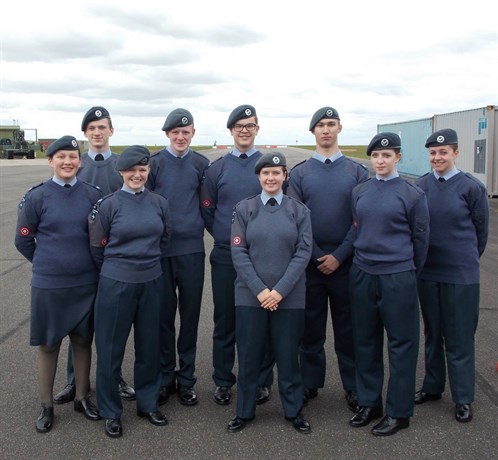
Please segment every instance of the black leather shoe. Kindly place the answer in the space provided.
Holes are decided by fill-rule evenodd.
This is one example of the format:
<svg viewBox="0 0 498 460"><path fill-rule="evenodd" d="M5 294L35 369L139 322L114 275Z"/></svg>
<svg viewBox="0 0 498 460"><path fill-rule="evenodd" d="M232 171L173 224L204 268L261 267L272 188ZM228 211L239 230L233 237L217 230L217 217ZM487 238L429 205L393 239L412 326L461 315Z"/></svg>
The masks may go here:
<svg viewBox="0 0 498 460"><path fill-rule="evenodd" d="M345 394L345 398L347 402L348 408L353 412L358 412L360 408L358 404L357 397L356 393L354 391L350 390L346 390Z"/></svg>
<svg viewBox="0 0 498 460"><path fill-rule="evenodd" d="M362 427L367 425L374 419L382 417L383 412L381 407L367 407L361 406L357 413L353 416L349 422L350 426L355 427L353 428Z"/></svg>
<svg viewBox="0 0 498 460"><path fill-rule="evenodd" d="M456 404L455 409L455 417L458 422L464 423L469 422L472 420L473 416L471 404Z"/></svg>
<svg viewBox="0 0 498 460"><path fill-rule="evenodd" d="M197 404L198 402L198 398L196 393L193 387L191 386L187 386L179 385L178 388L178 396L181 404L188 406L192 406Z"/></svg>
<svg viewBox="0 0 498 460"><path fill-rule="evenodd" d="M54 412L53 407L48 407L43 404L42 405L41 411L36 421L36 431L39 433L47 433L52 429L54 417Z"/></svg>
<svg viewBox="0 0 498 460"><path fill-rule="evenodd" d="M312 399L318 396L318 389L314 388L306 388L304 389L303 400L303 405L308 403L310 399Z"/></svg>
<svg viewBox="0 0 498 460"><path fill-rule="evenodd" d="M168 400L170 395L174 394L176 391L176 387L174 383L169 384L171 385L161 387L158 399L158 405L161 406L165 404Z"/></svg>
<svg viewBox="0 0 498 460"><path fill-rule="evenodd" d="M227 405L230 403L232 394L231 393L231 388L226 386L218 386L215 391L214 394L214 399L217 404L222 405Z"/></svg>
<svg viewBox="0 0 498 460"><path fill-rule="evenodd" d="M105 431L106 435L112 438L117 438L121 437L123 432L122 427L121 420L119 419L106 419L105 422Z"/></svg>
<svg viewBox="0 0 498 460"><path fill-rule="evenodd" d="M417 404L422 404L428 401L440 400L442 397L441 393L435 394L423 392L424 391L420 390L415 393L414 403Z"/></svg>
<svg viewBox="0 0 498 460"><path fill-rule="evenodd" d="M54 404L64 404L73 401L75 398L75 385L73 384L68 384L64 387L65 388L58 393L57 393L53 399Z"/></svg>
<svg viewBox="0 0 498 460"><path fill-rule="evenodd" d="M269 401L271 392L271 387L269 386L260 386L262 387L258 387L256 397L256 403L257 405L261 405Z"/></svg>
<svg viewBox="0 0 498 460"><path fill-rule="evenodd" d="M380 436L388 436L393 435L401 429L408 428L409 426L409 418L397 418L386 415L378 424L373 427L371 431L373 435Z"/></svg>
<svg viewBox="0 0 498 460"><path fill-rule="evenodd" d="M307 434L311 433L311 427L308 421L300 414L299 414L295 417L286 417L286 421L287 420L292 423L293 426L295 430L302 434Z"/></svg>
<svg viewBox="0 0 498 460"><path fill-rule="evenodd" d="M97 421L101 419L101 417L97 408L89 398L86 397L79 401L75 399L74 402L74 411L80 412L84 414L85 418L92 421Z"/></svg>
<svg viewBox="0 0 498 460"><path fill-rule="evenodd" d="M145 412L139 411L137 409L137 415L140 417L146 418L151 424L158 426L163 426L169 423L168 422L168 421L160 411Z"/></svg>
<svg viewBox="0 0 498 460"><path fill-rule="evenodd" d="M134 389L124 380L122 376L120 376L120 380L118 385L120 398L127 401L132 401L136 399L136 397Z"/></svg>
<svg viewBox="0 0 498 460"><path fill-rule="evenodd" d="M234 433L239 431L243 429L249 421L253 420L252 418L250 419L244 419L237 416L234 416L229 422L227 426L227 431L231 433Z"/></svg>

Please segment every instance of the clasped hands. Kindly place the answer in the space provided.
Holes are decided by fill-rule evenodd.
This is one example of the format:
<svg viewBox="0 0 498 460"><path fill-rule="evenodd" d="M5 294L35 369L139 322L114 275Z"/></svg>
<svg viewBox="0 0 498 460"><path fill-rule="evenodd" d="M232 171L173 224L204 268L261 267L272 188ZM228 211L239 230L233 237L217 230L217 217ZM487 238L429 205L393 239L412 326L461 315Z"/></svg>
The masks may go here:
<svg viewBox="0 0 498 460"><path fill-rule="evenodd" d="M277 310L279 302L284 298L278 291L266 288L257 295L257 298L263 308L273 311Z"/></svg>

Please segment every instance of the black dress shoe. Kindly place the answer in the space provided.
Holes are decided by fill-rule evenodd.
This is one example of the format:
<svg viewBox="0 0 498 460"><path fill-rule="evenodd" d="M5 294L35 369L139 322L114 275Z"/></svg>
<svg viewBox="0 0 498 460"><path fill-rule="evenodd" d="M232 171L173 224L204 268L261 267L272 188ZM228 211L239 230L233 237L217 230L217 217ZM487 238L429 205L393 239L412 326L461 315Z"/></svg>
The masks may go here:
<svg viewBox="0 0 498 460"><path fill-rule="evenodd" d="M168 400L170 396L176 392L176 388L175 383L171 383L170 385L164 386L161 387L158 399L158 405L161 406L165 404Z"/></svg>
<svg viewBox="0 0 498 460"><path fill-rule="evenodd" d="M168 421L160 411L145 412L139 411L137 409L137 415L140 417L147 418L148 421L152 424L158 426L163 426L169 423L168 422Z"/></svg>
<svg viewBox="0 0 498 460"><path fill-rule="evenodd" d="M417 404L422 404L428 401L440 400L442 397L441 393L437 393L435 394L423 392L424 391L420 390L415 393L414 403Z"/></svg>
<svg viewBox="0 0 498 460"><path fill-rule="evenodd" d="M253 420L253 418L249 419L245 419L237 416L234 416L229 422L227 426L227 431L231 433L234 433L239 431L243 429L249 421Z"/></svg>
<svg viewBox="0 0 498 460"><path fill-rule="evenodd" d="M80 412L84 414L85 418L92 421L97 421L101 419L101 417L97 408L89 398L86 397L78 401L75 398L74 403L74 411Z"/></svg>
<svg viewBox="0 0 498 460"><path fill-rule="evenodd" d="M471 404L456 404L455 409L455 417L458 422L464 423L469 422L472 420L473 416Z"/></svg>
<svg viewBox="0 0 498 460"><path fill-rule="evenodd" d="M68 384L64 387L65 388L58 393L57 393L53 399L54 404L64 404L73 401L75 398L75 385L73 384Z"/></svg>
<svg viewBox="0 0 498 460"><path fill-rule="evenodd" d="M294 429L300 433L303 434L307 434L311 433L311 427L309 423L302 415L303 414L299 414L295 417L286 417L286 421L287 420L292 423Z"/></svg>
<svg viewBox="0 0 498 460"><path fill-rule="evenodd" d="M271 392L271 387L269 386L260 386L262 387L258 387L256 397L256 403L257 405L261 405L269 401Z"/></svg>
<svg viewBox="0 0 498 460"><path fill-rule="evenodd" d="M393 435L401 429L409 427L409 418L397 418L386 415L378 424L373 427L371 431L373 435L380 436L388 436Z"/></svg>
<svg viewBox="0 0 498 460"><path fill-rule="evenodd" d="M53 407L48 407L43 404L42 405L41 411L36 421L36 431L40 433L47 433L52 429L54 417L54 412Z"/></svg>
<svg viewBox="0 0 498 460"><path fill-rule="evenodd" d="M134 389L124 380L122 376L120 376L120 380L118 385L120 398L127 401L132 401L136 399L136 397Z"/></svg>
<svg viewBox="0 0 498 460"><path fill-rule="evenodd" d="M178 396L181 404L188 406L192 406L197 404L198 402L198 398L196 393L193 387L191 386L187 386L179 385L178 388Z"/></svg>
<svg viewBox="0 0 498 460"><path fill-rule="evenodd" d="M122 427L121 420L119 419L106 419L105 422L105 431L106 435L112 438L117 438L121 437L123 432Z"/></svg>
<svg viewBox="0 0 498 460"><path fill-rule="evenodd" d="M214 394L214 399L217 404L222 405L227 405L230 403L232 394L231 393L231 388L226 386L218 386L215 391Z"/></svg>
<svg viewBox="0 0 498 460"><path fill-rule="evenodd" d="M318 389L316 388L306 388L304 389L303 400L303 405L308 403L310 399L312 399L318 396Z"/></svg>
<svg viewBox="0 0 498 460"><path fill-rule="evenodd" d="M348 408L353 412L358 412L360 408L358 404L357 397L356 393L354 391L350 390L346 390L345 394L345 398L347 402Z"/></svg>
<svg viewBox="0 0 498 460"><path fill-rule="evenodd" d="M359 408L357 413L353 416L349 422L350 426L355 427L353 428L362 427L367 425L374 419L382 417L383 412L381 407L367 407L363 406Z"/></svg>

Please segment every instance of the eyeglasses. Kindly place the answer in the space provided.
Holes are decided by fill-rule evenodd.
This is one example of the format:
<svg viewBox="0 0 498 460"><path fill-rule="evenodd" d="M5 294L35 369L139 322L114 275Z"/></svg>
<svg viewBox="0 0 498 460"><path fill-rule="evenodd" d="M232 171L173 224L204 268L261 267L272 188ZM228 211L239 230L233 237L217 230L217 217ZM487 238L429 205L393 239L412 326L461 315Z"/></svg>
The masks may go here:
<svg viewBox="0 0 498 460"><path fill-rule="evenodd" d="M246 124L237 124L233 125L233 127L234 131L239 132L241 132L245 129L243 128L247 129L248 132L250 132L254 131L257 127L258 125L254 123L250 123Z"/></svg>

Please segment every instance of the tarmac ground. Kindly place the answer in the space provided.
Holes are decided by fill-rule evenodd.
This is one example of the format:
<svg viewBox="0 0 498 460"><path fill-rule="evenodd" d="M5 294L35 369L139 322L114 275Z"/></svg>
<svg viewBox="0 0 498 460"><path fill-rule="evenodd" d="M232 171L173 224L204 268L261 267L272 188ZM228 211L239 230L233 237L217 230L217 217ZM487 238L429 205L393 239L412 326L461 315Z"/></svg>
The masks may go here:
<svg viewBox="0 0 498 460"><path fill-rule="evenodd" d="M197 377L198 406L182 407L175 395L161 408L170 422L166 427L156 427L136 416L135 402L124 402L123 438L111 439L105 436L103 422L91 422L73 410L73 404L55 406L55 423L51 432L42 435L35 431L34 423L39 411L37 372L37 348L29 346L31 265L18 253L13 244L18 203L28 188L52 177L45 159L20 160L0 160L0 283L1 288L0 353L0 459L44 458L49 459L137 459L156 458L179 459L297 459L302 458L325 459L496 459L498 447L498 199L490 199L491 222L488 245L481 261L481 296L480 319L476 337L476 398L474 404L474 421L463 425L454 420L454 407L448 387L441 400L417 406L409 428L387 438L379 438L371 435L369 427L354 429L347 424L353 414L347 408L338 375L337 362L333 349L332 329L329 323L326 347L328 362L326 385L302 411L314 429L310 436L299 435L283 417L276 383L273 387L271 400L263 406L258 406L256 419L238 434L227 433L226 426L235 411L234 400L228 407L214 404L211 357L213 310L209 262L206 256L206 278L198 340ZM61 348L54 392L65 386L66 342ZM126 381L133 382L133 340L131 335L123 365L123 371ZM309 151L291 147L277 149L286 154L290 166L308 157ZM417 389L423 378L423 339L422 335L418 364ZM221 155L222 151L203 152L211 161ZM206 233L206 255L212 249L212 238ZM95 369L92 367L91 382L95 385Z"/></svg>

